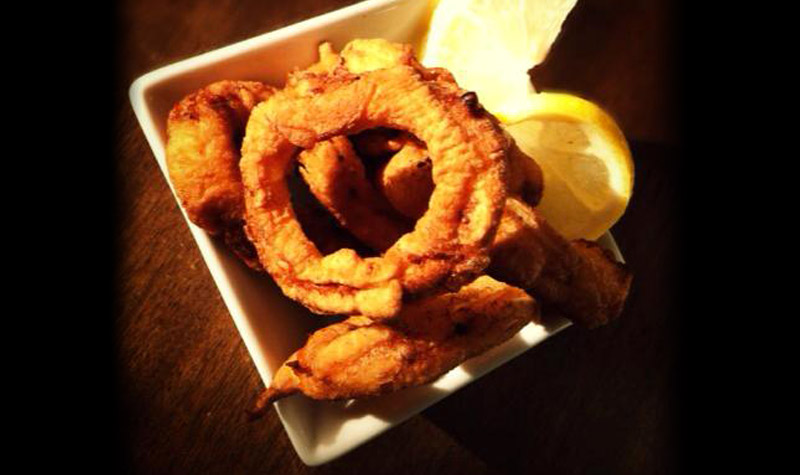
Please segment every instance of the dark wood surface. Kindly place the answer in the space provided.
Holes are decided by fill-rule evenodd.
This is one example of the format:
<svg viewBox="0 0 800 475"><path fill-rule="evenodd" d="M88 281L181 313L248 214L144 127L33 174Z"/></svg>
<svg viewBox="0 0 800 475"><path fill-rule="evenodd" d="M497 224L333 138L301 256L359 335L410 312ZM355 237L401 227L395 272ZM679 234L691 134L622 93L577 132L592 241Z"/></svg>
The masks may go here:
<svg viewBox="0 0 800 475"><path fill-rule="evenodd" d="M636 168L635 194L628 212L612 230L635 276L631 297L621 319L593 332L571 328L367 444L326 465L309 469L298 459L274 411L257 423L245 423L242 412L262 384L127 102L127 87L134 78L160 66L356 2L345 0L179 2L174 5L148 0L122 2L118 8L117 85L115 92L116 189L118 193L115 338L123 462L127 472L146 473L668 473L675 468L674 405L677 306L675 295L678 165L681 155L673 75L675 22L666 0L580 0L545 64L531 74L539 88L569 90L600 103L616 117L631 142Z"/></svg>

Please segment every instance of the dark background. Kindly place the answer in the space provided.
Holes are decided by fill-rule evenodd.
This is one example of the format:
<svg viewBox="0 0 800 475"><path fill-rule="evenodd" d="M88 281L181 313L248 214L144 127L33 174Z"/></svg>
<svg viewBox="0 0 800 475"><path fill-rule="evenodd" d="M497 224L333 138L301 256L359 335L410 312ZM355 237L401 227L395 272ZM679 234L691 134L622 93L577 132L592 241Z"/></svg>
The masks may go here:
<svg viewBox="0 0 800 475"><path fill-rule="evenodd" d="M593 331L571 329L547 341L387 433L330 464L313 469L304 466L296 456L274 411L254 425L243 422L241 411L262 385L141 132L126 96L131 80L160 66L356 2L329 0L292 2L180 2L169 6L154 1L118 2L110 26L113 51L111 104L113 159L108 166L113 250L106 244L95 250L114 256L105 268L113 278L99 280L97 290L112 296L105 310L107 332L101 360L92 362L110 375L111 398L98 391L93 408L105 407L102 429L110 458L122 471L136 473L364 473L675 473L684 461L685 405L685 346L689 340L681 310L684 271L683 229L692 222L684 201L690 182L682 175L688 131L683 95L683 14L672 1L579 0L546 62L531 73L538 88L567 90L599 103L616 118L629 139L636 166L635 193L628 212L612 230L635 276L630 299L620 321Z"/></svg>

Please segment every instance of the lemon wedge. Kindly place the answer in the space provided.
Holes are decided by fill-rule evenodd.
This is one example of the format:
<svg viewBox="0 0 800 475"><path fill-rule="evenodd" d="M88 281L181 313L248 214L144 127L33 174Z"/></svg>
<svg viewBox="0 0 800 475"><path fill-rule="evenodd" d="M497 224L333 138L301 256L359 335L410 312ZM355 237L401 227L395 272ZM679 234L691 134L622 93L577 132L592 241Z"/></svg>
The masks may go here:
<svg viewBox="0 0 800 475"><path fill-rule="evenodd" d="M615 223L625 211L632 192L634 169L629 149L623 134L613 119L597 105L573 95L558 93L536 93L527 71L543 61L561 30L561 26L577 0L439 0L434 8L422 53L424 66L449 68L462 88L475 91L482 105L501 120L523 151L538 162L544 174L544 190L538 208L549 222L568 239L597 239Z"/></svg>
<svg viewBox="0 0 800 475"><path fill-rule="evenodd" d="M543 92L535 95L530 104L527 117L505 127L525 153L535 159L542 169L544 177L544 189L541 200L537 208L553 227L568 239L597 239L622 216L632 195L634 177L634 165L625 137L613 119L597 105L579 97L562 93Z"/></svg>
<svg viewBox="0 0 800 475"><path fill-rule="evenodd" d="M482 105L504 122L514 123L527 115L536 94L527 71L543 61L561 29L561 25L578 0L439 0L434 9L422 54L422 63L429 67L444 67L451 71L461 87L476 92Z"/></svg>

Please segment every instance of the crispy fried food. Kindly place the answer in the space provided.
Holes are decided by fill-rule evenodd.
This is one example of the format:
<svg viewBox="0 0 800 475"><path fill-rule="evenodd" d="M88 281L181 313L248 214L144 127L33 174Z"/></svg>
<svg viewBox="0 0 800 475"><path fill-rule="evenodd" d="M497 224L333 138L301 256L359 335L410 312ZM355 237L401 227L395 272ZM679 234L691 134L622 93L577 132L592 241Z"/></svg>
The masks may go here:
<svg viewBox="0 0 800 475"><path fill-rule="evenodd" d="M424 72L425 70L417 60L411 45L391 42L387 40L378 38L370 39L353 39L341 50L342 64L350 73L357 74L389 68L400 65L405 65Z"/></svg>
<svg viewBox="0 0 800 475"><path fill-rule="evenodd" d="M428 205L428 199L434 187L431 175L431 163L425 146L411 137L403 139L394 139L395 143L402 141L401 149L379 169L376 178L376 186L396 210L408 218L417 219L424 213ZM511 194L518 195L533 207L540 199L543 187L543 176L540 168L531 158L524 154L514 142L510 139L509 158L509 190Z"/></svg>
<svg viewBox="0 0 800 475"><path fill-rule="evenodd" d="M345 136L338 136L326 141L319 142L313 147L300 153L298 160L300 164L300 172L314 195L331 213L342 226L372 249L386 250L400 237L412 229L411 223L402 221L386 200L369 184L363 164L357 157L350 141Z"/></svg>
<svg viewBox="0 0 800 475"><path fill-rule="evenodd" d="M538 203L543 187L543 174L535 161L523 153L513 141L509 141L509 191L518 197L508 199L491 251L492 261L489 273L502 280L535 292L548 304L556 308L572 320L589 327L600 325L618 316L626 299L631 277L627 270L595 246L585 242L570 243L557 234L532 207ZM408 134L383 130L362 133L356 145L373 157L399 150L377 174L377 187L396 209L410 218L419 218L425 211L434 184L425 160L426 150ZM342 60L345 67L363 71L412 61L400 49L386 43L365 40L352 49L362 52L354 56L358 61ZM315 177L316 185L310 188L333 214L341 213L338 209L348 206L343 201L324 200L325 196L337 188L337 184L332 178L338 174L330 169L316 170L314 163L309 163L304 176ZM461 91L447 71L440 71L434 76L436 85L463 98L471 99L467 92ZM358 157L348 154L330 165L344 169L361 167ZM391 235L401 234L398 221L384 219L381 223L382 231ZM349 185L368 190L366 184L358 184L362 174L345 181ZM369 225L351 220L344 227ZM384 250L374 240L367 244L378 250ZM370 207L372 200L359 205Z"/></svg>
<svg viewBox="0 0 800 475"><path fill-rule="evenodd" d="M275 400L297 393L323 400L369 397L429 383L466 360L508 340L530 321L540 322L540 305L526 291L572 320L590 328L607 322L620 314L632 279L628 271L597 245L586 241L567 242L534 211L543 187L541 170L502 130L497 120L482 108L475 93L462 90L447 70L420 66L410 46L379 40L354 40L338 55L328 43L320 45L318 62L288 75L286 87L278 92L260 83L223 81L191 94L173 108L168 119L167 159L171 180L190 219L227 243L250 267L267 270L284 293L316 313L355 315L317 331L277 371L270 387L261 394L251 415L261 416Z"/></svg>
<svg viewBox="0 0 800 475"><path fill-rule="evenodd" d="M313 64L309 67L301 71L301 73L306 72L314 74L320 74L331 73L343 65L343 60L334 50L332 46L329 42L322 42L318 48L318 53L319 57L318 62ZM292 77L290 74L289 80L291 83Z"/></svg>
<svg viewBox="0 0 800 475"><path fill-rule="evenodd" d="M250 112L255 105L271 96L275 89L257 82L231 81L219 81L187 96L173 107L168 117L167 132L166 160L171 182L190 220L214 236L219 236L251 268L262 270L254 248L244 233L244 200L239 168L240 146Z"/></svg>
<svg viewBox="0 0 800 475"><path fill-rule="evenodd" d="M556 232L538 212L518 198L508 197L504 213L492 249L492 261L488 273L504 282L524 288L540 298L543 305L553 308L569 319L585 327L590 328L605 324L619 316L626 301L632 278L631 274L624 264L615 261L610 254L595 243L581 240L569 242Z"/></svg>
<svg viewBox="0 0 800 475"><path fill-rule="evenodd" d="M427 197L434 186L429 172L426 179L425 170L430 171L430 165L424 143L420 143L407 133L386 137L387 132L380 132L366 136L366 141L356 142L356 147L362 158L393 152L397 152L379 175L379 188L396 209L410 218L418 219L428 207L419 196ZM402 65L408 65L425 71L426 79L432 81L440 88L458 96L471 107L481 109L476 93L460 89L450 71L440 68L422 68L416 60L411 46L394 43L381 39L356 39L347 44L341 54L343 67L355 74ZM509 154L510 169L509 178L510 193L520 195L532 207L539 203L543 187L543 174L537 163L517 146L511 137L506 137L510 145ZM333 54L328 44L324 51L320 50L320 57ZM403 183L403 187L394 187L392 183ZM381 141L386 144L382 148Z"/></svg>
<svg viewBox="0 0 800 475"><path fill-rule="evenodd" d="M361 158L378 159L394 152L394 156L377 172L377 187L398 212L415 220L421 217L427 209L429 197L433 191L432 164L425 145L407 132L382 128L367 130L351 138ZM320 61L308 69L329 74L344 70L356 74L404 65L416 68L440 90L459 97L467 106L476 111L482 110L475 94L460 89L452 75L444 69L426 69L421 67L414 56L412 46L394 43L381 39L360 39L349 42L342 51L340 62L331 59L335 54L329 44L325 43L320 47ZM543 185L542 172L536 163L516 146L511 137L505 134L509 145L509 186L511 193L520 195L533 206L539 202ZM349 180L346 186L337 186L332 177L340 174L307 169L304 177L317 176L315 183L321 186L311 186L312 191L328 208L332 214L339 216L347 211L343 206L329 206L335 201L323 195L342 187L356 187L366 193L374 196L365 183L357 184ZM349 155L341 159L341 168L363 168ZM365 226L350 219L349 223L339 222L347 228ZM383 250L388 247L376 247L373 239L365 239L366 243L376 249ZM296 78L310 78L306 70L295 74ZM376 208L376 213L386 214L385 210ZM319 64L328 64L328 68L319 68ZM368 201L359 206L364 207L371 206ZM373 202L383 204L376 197ZM390 222L381 225L392 227ZM346 201L337 201L345 206Z"/></svg>
<svg viewBox="0 0 800 475"><path fill-rule="evenodd" d="M412 46L406 44L394 43L384 39L354 39L345 46L340 54L336 53L329 42L322 42L318 48L319 61L304 69L297 69L288 75L286 87L297 91L312 92L315 87L319 85L318 79L327 75L334 75L338 72L345 72L356 75L361 73L378 70L400 65L406 65L418 70L423 74L428 73L415 58Z"/></svg>
<svg viewBox="0 0 800 475"><path fill-rule="evenodd" d="M496 281L483 275L458 291L407 303L395 320L376 321L362 316L354 316L313 333L303 348L293 354L277 371L269 388L260 395L252 414L262 415L275 400L300 392L311 398L329 400L368 397L429 383L463 362L509 339L529 322L539 320L539 309L534 299L520 289Z"/></svg>
<svg viewBox="0 0 800 475"><path fill-rule="evenodd" d="M434 188L432 177L432 163L426 148L423 144L411 137L406 136L399 151L381 167L379 168L375 178L376 187L389 202L393 208L405 216L415 220L424 214L428 206L428 200Z"/></svg>
<svg viewBox="0 0 800 475"><path fill-rule="evenodd" d="M363 165L350 150L340 155L339 171L335 161L329 161L330 166L320 170L315 167L320 161L307 164L304 175L312 191L342 225L375 250L385 250L410 229L408 223L396 219L391 209L386 207L386 200L403 215L418 220L426 210L434 186L431 174L432 164L425 145L406 132L378 127L350 137L360 157L375 160L395 154L378 172L378 186L385 200L367 184ZM353 75L403 65L413 67L422 72L438 86L460 96L464 91L460 90L448 71L427 72L417 61L410 45L399 44L380 39L357 39L348 43L342 51L340 62L330 59L336 55L326 42L320 48L320 61L307 70L331 73L343 68ZM404 187L391 187L393 180L414 187L412 192ZM359 192L350 194L353 199L341 199L352 189ZM332 148L318 144L317 148ZM327 64L327 68L318 65Z"/></svg>
<svg viewBox="0 0 800 475"><path fill-rule="evenodd" d="M247 126L241 168L246 192L247 232L257 249L261 261L286 295L321 313L357 313L373 317L393 316L399 311L401 295L457 289L477 277L489 263L488 249L501 215L506 193L506 139L491 119L424 78L422 73L411 67L400 66L354 75L344 72L305 77L310 87L284 89L254 109ZM378 126L407 130L426 142L433 162L433 178L436 185L426 214L418 220L415 229L401 237L381 258L365 259L346 249L323 257L303 233L292 210L284 178L294 158L294 147L312 148L318 141Z"/></svg>

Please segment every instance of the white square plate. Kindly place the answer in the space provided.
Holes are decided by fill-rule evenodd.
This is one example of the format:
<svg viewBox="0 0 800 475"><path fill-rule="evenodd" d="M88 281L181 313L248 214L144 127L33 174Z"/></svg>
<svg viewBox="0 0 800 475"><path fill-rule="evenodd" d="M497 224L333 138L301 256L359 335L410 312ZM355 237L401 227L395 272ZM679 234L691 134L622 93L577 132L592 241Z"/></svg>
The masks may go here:
<svg viewBox="0 0 800 475"><path fill-rule="evenodd" d="M210 83L221 79L258 80L282 87L287 73L296 66L305 67L316 60L317 46L323 40L331 41L337 50L353 38L383 37L393 41L412 43L419 38L428 10L428 0L369 0L164 67L138 78L130 87L130 98L136 115L163 173L168 176L165 161L166 119L173 104L189 93ZM508 342L464 363L429 385L402 391L371 400L329 403L316 402L300 396L278 401L276 408L289 437L300 458L308 465L319 465L340 456L412 416L525 351L569 325L566 320L547 327L530 324ZM270 279L250 271L230 253L187 219L187 223L265 385L269 384L272 374L291 353L303 345L308 333L322 324L321 320L285 297ZM613 252L618 260L623 260L610 234L606 234L599 242Z"/></svg>

